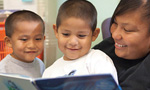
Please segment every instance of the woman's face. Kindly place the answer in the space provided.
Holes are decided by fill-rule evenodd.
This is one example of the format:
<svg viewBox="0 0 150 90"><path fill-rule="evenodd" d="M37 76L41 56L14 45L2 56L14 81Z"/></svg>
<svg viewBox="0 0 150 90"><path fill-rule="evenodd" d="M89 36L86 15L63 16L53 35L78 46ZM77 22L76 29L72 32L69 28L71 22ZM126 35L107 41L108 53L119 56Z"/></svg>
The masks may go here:
<svg viewBox="0 0 150 90"><path fill-rule="evenodd" d="M148 20L144 19L142 19L140 11L136 11L128 13L118 16L115 17L114 22L111 27L111 30L112 36L115 42L115 52L117 56L126 59L138 59L143 57L148 53L150 52L150 38L149 25Z"/></svg>

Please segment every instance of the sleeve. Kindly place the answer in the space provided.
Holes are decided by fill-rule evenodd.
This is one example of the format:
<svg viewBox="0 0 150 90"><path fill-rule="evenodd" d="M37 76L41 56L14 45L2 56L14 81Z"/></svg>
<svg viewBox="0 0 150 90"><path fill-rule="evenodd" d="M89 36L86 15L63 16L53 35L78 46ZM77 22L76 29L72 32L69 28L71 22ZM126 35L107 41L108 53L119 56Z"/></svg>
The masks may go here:
<svg viewBox="0 0 150 90"><path fill-rule="evenodd" d="M7 73L6 70L7 64L9 67L9 62L7 62L5 58L4 59L0 61L0 73Z"/></svg>
<svg viewBox="0 0 150 90"><path fill-rule="evenodd" d="M6 71L5 66L0 64L0 73L6 73Z"/></svg>
<svg viewBox="0 0 150 90"><path fill-rule="evenodd" d="M42 78L49 78L49 74L48 70L49 72L48 67L46 70L45 68L44 74L43 72Z"/></svg>
<svg viewBox="0 0 150 90"><path fill-rule="evenodd" d="M110 57L106 55L106 54L99 50L94 50L94 52L89 55L87 59L88 59L87 62L87 67L90 73L93 74L111 74L117 83L118 83L118 81L117 72L115 67Z"/></svg>

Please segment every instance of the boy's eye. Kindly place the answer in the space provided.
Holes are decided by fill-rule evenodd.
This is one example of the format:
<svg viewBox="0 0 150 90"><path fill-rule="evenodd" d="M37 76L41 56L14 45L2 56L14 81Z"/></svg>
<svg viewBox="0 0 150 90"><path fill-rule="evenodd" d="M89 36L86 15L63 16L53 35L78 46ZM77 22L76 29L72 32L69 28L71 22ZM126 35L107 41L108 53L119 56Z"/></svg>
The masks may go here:
<svg viewBox="0 0 150 90"><path fill-rule="evenodd" d="M27 41L27 39L19 39L22 41Z"/></svg>
<svg viewBox="0 0 150 90"><path fill-rule="evenodd" d="M80 38L87 36L85 35L78 35L80 37L82 37Z"/></svg>
<svg viewBox="0 0 150 90"><path fill-rule="evenodd" d="M70 36L69 35L68 33L62 33L62 35L66 36Z"/></svg>
<svg viewBox="0 0 150 90"><path fill-rule="evenodd" d="M42 38L36 38L36 40L42 40Z"/></svg>

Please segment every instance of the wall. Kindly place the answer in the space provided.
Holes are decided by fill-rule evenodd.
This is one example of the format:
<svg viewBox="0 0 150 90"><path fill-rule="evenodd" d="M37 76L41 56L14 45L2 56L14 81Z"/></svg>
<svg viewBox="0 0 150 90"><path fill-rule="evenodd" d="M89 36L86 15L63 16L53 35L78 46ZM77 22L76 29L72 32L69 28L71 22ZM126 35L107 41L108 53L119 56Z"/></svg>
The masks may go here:
<svg viewBox="0 0 150 90"><path fill-rule="evenodd" d="M47 0L46 3L46 10L45 14L46 12L45 18L46 32L45 31L46 38L45 40L44 59L46 67L50 66L57 58L59 56L57 56L59 52L57 46L57 41L54 34L52 25L55 24L57 12L57 0Z"/></svg>
<svg viewBox="0 0 150 90"><path fill-rule="evenodd" d="M109 17L111 17L114 11L120 0L88 0L91 2L95 5L96 8L98 13L98 17L97 17L98 19L97 22L98 20L97 27L101 29L101 25L104 20ZM97 44L101 41L102 41L102 32L100 32L99 37L96 39L97 40L92 43L92 47Z"/></svg>
<svg viewBox="0 0 150 90"><path fill-rule="evenodd" d="M21 0L3 0L4 5L4 9L12 9L10 10L14 9L18 10L25 9L33 11L37 13L37 8L38 2L37 4L38 0L33 0L30 2L24 2Z"/></svg>

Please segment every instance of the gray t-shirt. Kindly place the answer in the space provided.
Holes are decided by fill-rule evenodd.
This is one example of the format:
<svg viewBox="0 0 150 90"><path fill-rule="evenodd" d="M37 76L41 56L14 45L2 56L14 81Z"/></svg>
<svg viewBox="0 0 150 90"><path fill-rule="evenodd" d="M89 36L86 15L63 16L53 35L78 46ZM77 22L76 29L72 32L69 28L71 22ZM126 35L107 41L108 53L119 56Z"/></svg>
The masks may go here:
<svg viewBox="0 0 150 90"><path fill-rule="evenodd" d="M29 63L23 62L14 58L9 54L0 62L0 73L4 73L17 74L23 75L33 78L40 78L42 75L45 69L45 65L44 64L40 59L36 58L34 60L32 63Z"/></svg>

